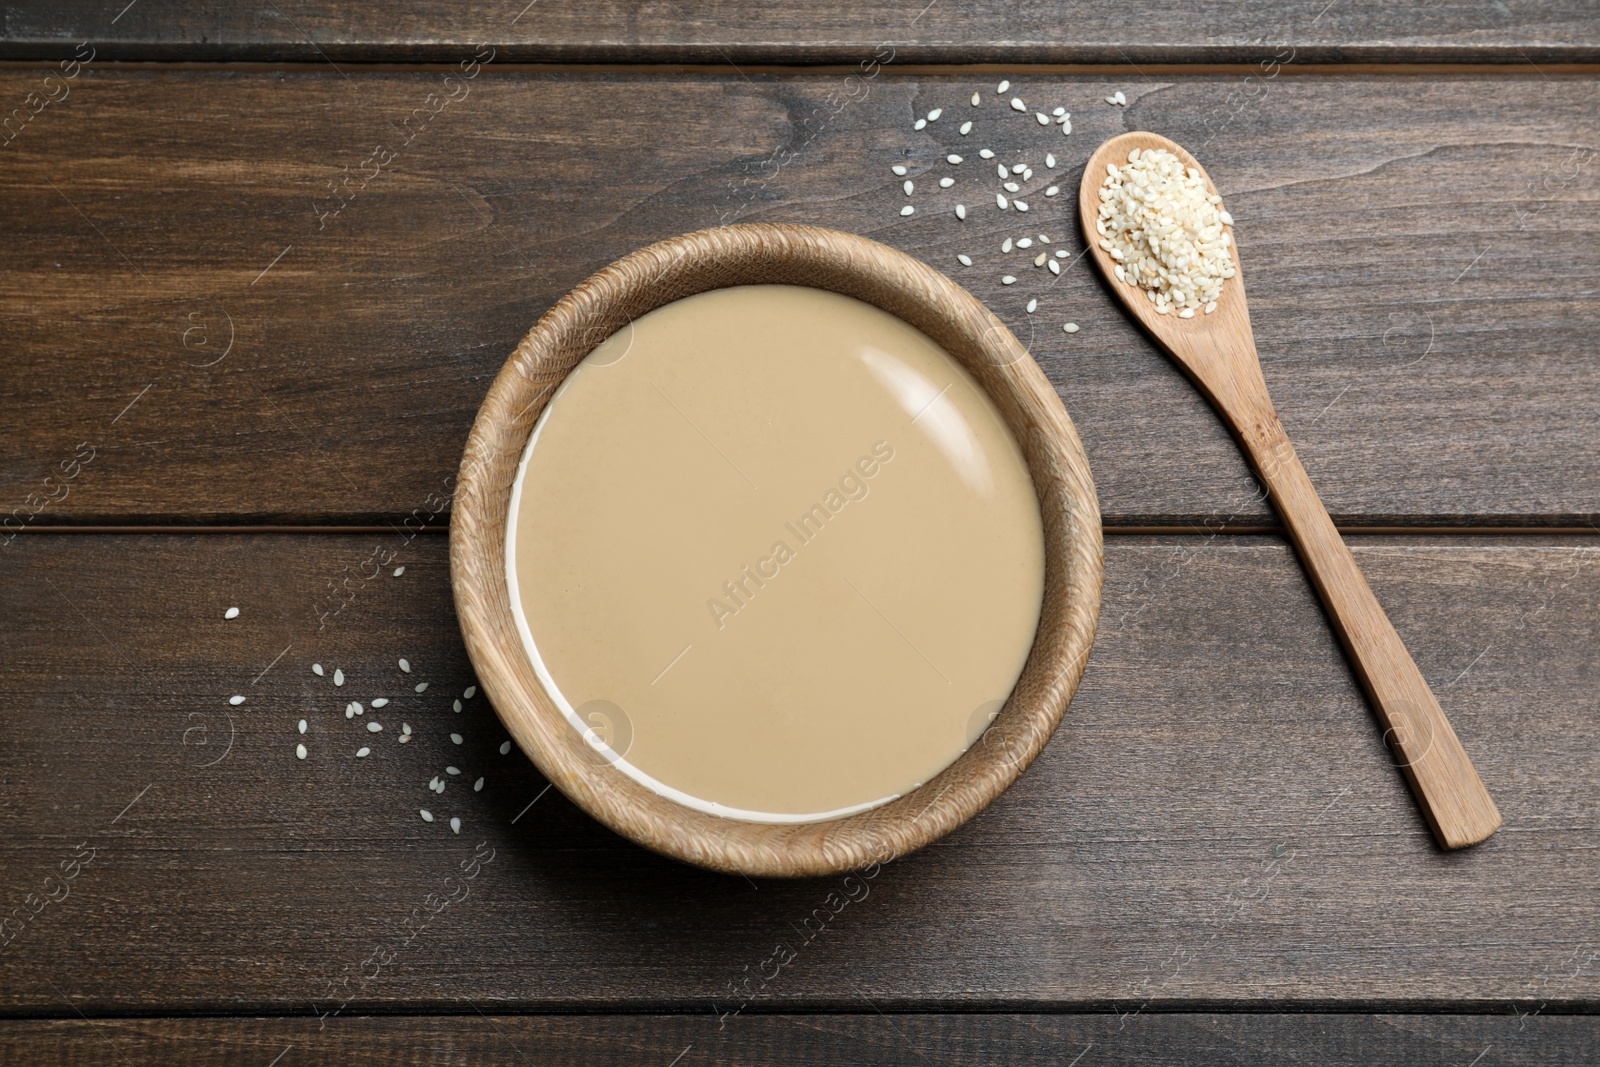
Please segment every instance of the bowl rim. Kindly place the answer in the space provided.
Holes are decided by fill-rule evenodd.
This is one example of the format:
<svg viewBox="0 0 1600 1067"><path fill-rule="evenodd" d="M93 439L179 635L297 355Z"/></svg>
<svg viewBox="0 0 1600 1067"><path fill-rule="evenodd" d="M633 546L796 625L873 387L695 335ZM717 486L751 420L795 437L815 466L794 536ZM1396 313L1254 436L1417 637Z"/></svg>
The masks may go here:
<svg viewBox="0 0 1600 1067"><path fill-rule="evenodd" d="M865 237L817 227L758 223L723 226L673 237L628 254L583 281L541 317L502 365L474 421L458 473L450 525L450 570L458 621L479 683L518 746L562 793L609 828L654 851L712 870L763 877L821 877L889 861L933 842L977 814L1015 781L1054 733L1080 680L1093 642L1103 575L1100 512L1085 453L1058 395L1022 344L979 300L925 263ZM917 789L878 807L832 820L804 823L755 823L716 816L677 804L596 759L537 680L514 621L506 578L506 527L513 484L529 436L568 372L600 343L641 314L695 293L744 284L798 284L840 293L879 307L920 329L958 361L987 393L1023 452L1040 506L1045 552L1044 597L1033 645L1014 689L987 731L951 764Z"/></svg>

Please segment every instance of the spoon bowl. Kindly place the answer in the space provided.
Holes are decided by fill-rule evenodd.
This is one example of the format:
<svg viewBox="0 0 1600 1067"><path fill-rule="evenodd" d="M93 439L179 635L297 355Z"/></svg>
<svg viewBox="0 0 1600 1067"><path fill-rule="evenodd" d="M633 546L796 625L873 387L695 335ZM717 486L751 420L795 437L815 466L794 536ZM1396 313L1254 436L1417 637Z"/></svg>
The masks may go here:
<svg viewBox="0 0 1600 1067"><path fill-rule="evenodd" d="M1236 243L1227 246L1236 273L1223 282L1214 312L1185 318L1161 312L1142 288L1116 277L1117 262L1103 245L1097 228L1101 187L1110 166L1124 164L1133 150L1165 149L1198 174L1213 197L1219 195L1201 164L1178 144L1156 134L1141 131L1122 134L1103 143L1087 162L1079 193L1080 220L1093 262L1126 308L1213 404L1253 465L1283 521L1422 812L1441 847L1455 849L1482 842L1502 824L1500 814L1435 697L1358 568L1299 461L1269 397L1255 348Z"/></svg>

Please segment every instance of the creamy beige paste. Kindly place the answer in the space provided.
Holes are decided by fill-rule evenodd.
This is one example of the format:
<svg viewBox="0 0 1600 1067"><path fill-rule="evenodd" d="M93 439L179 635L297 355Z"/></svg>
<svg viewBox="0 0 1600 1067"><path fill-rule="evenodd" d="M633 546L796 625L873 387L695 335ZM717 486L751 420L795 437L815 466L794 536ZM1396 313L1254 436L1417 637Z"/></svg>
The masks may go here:
<svg viewBox="0 0 1600 1067"><path fill-rule="evenodd" d="M988 397L946 352L904 321L858 300L807 287L762 285L705 292L652 311L602 344L569 376L539 421L519 471L508 528L510 595L525 645L544 685L601 759L665 796L722 816L772 823L838 817L904 795L951 763L982 731L1021 674L1043 601L1043 542L1039 507L1020 451Z"/></svg>

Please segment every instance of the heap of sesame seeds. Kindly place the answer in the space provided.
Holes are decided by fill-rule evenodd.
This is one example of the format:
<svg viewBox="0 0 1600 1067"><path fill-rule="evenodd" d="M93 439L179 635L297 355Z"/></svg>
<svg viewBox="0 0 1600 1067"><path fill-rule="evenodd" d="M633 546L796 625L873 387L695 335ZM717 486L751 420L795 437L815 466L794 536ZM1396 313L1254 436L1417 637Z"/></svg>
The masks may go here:
<svg viewBox="0 0 1600 1067"><path fill-rule="evenodd" d="M1099 192L1101 202L1096 223L1100 246L1117 262L1113 270L1120 281L1144 288L1159 312L1191 319L1202 306L1207 314L1215 311L1224 281L1237 273L1230 249L1232 217L1221 207L1221 197L1211 194L1197 168L1186 168L1178 158L1165 149L1132 150L1125 165L1110 164Z"/></svg>

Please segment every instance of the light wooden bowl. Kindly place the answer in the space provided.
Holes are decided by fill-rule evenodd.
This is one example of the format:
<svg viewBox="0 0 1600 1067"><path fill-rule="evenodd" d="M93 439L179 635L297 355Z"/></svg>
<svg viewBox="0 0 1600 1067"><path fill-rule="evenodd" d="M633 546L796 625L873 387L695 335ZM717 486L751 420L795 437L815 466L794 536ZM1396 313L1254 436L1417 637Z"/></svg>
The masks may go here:
<svg viewBox="0 0 1600 1067"><path fill-rule="evenodd" d="M616 832L662 854L719 871L769 877L821 876L886 861L922 847L963 824L1007 788L1049 740L1078 684L1093 640L1103 579L1099 508L1082 446L1056 392L1012 333L972 295L920 261L871 240L821 228L761 224L720 227L676 237L631 254L589 278L557 303L520 343L494 382L472 428L460 469L450 532L452 582L461 629L480 682L510 733L546 777L574 802ZM1045 553L1045 587L1039 627L1022 675L989 730L947 769L906 796L865 812L821 823L767 824L720 818L670 801L596 759L538 682L513 620L506 580L506 528L514 477L536 421L562 380L594 347L634 319L676 299L727 286L768 283L806 285L861 299L912 324L950 353L988 393L1022 449L1041 505Z"/></svg>

